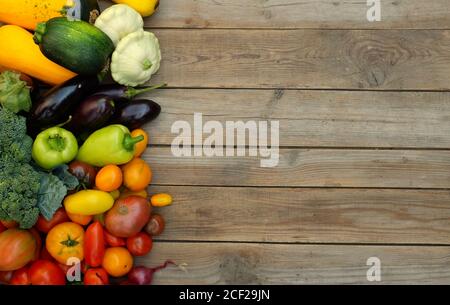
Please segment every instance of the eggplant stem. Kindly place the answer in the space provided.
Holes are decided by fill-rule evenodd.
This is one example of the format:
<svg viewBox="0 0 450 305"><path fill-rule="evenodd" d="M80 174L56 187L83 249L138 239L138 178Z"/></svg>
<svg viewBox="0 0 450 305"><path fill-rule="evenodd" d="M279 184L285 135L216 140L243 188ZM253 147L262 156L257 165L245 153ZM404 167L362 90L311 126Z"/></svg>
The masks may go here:
<svg viewBox="0 0 450 305"><path fill-rule="evenodd" d="M128 87L125 93L125 94L128 99L132 99L138 95L149 92L156 89L162 88L167 86L167 84L162 84L153 86L150 87L146 87L141 89L137 89L132 87Z"/></svg>

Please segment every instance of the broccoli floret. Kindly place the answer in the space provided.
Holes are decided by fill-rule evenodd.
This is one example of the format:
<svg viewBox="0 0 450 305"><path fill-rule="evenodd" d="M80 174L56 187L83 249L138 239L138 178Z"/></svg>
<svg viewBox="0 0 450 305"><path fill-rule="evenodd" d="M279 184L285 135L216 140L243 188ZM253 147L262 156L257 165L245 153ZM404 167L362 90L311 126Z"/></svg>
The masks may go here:
<svg viewBox="0 0 450 305"><path fill-rule="evenodd" d="M32 138L27 135L20 141L17 141L13 142L9 148L9 152L8 150L9 155L11 155L15 162L25 163L29 163L31 161L32 157L32 150L33 142Z"/></svg>
<svg viewBox="0 0 450 305"><path fill-rule="evenodd" d="M0 172L0 219L5 220L12 220L18 222L22 229L30 229L36 222L39 215L39 209L37 205L37 196L40 185L40 174L34 170L31 165L23 163L16 163L18 164L0 162L1 171Z"/></svg>
<svg viewBox="0 0 450 305"><path fill-rule="evenodd" d="M0 152L3 153L8 151L11 145L15 142L21 142L26 135L27 130L26 124L26 120L23 116L19 116L8 110L6 108L0 107Z"/></svg>

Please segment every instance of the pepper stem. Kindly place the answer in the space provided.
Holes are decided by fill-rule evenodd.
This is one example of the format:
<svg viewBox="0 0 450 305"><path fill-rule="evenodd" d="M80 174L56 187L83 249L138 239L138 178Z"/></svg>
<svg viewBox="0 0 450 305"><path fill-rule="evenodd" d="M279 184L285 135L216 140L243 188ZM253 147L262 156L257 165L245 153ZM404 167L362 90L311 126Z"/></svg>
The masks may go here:
<svg viewBox="0 0 450 305"><path fill-rule="evenodd" d="M135 147L135 143L136 144L144 140L144 136L143 135L139 135L139 136L133 138L130 134L126 134L124 138L123 145L124 148L128 151L133 151Z"/></svg>
<svg viewBox="0 0 450 305"><path fill-rule="evenodd" d="M161 84L159 85L152 86L150 87L146 87L139 89L134 88L132 87L128 87L125 93L125 94L128 99L132 99L136 96L141 94L149 92L156 89L162 88L167 86L167 84Z"/></svg>
<svg viewBox="0 0 450 305"><path fill-rule="evenodd" d="M39 22L35 30L35 32L33 38L34 42L39 45L42 41L43 36L46 32L46 24L45 22L41 22L40 24Z"/></svg>

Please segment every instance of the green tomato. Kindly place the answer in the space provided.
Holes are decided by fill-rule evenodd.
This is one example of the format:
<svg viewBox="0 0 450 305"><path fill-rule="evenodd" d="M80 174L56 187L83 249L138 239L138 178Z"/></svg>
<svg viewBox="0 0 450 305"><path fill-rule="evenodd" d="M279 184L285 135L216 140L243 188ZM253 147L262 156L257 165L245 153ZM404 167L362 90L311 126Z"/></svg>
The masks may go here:
<svg viewBox="0 0 450 305"><path fill-rule="evenodd" d="M59 127L52 127L40 133L37 137L33 144L32 152L32 156L35 162L42 168L49 170L73 160L76 156L78 152L78 145L77 140L71 132Z"/></svg>

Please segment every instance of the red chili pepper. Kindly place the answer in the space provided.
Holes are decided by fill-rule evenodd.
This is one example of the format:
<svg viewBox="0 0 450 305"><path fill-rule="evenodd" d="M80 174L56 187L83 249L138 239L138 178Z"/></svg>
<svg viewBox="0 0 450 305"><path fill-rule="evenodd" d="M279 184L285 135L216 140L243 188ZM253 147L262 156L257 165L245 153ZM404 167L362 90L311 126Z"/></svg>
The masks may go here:
<svg viewBox="0 0 450 305"><path fill-rule="evenodd" d="M90 225L87 229L85 235L84 248L84 252L86 264L92 267L99 267L102 263L105 252L104 230L101 224L97 221Z"/></svg>
<svg viewBox="0 0 450 305"><path fill-rule="evenodd" d="M107 246L108 245L112 247L119 247L127 245L125 239L117 237L111 234L106 230L104 230L104 235Z"/></svg>

